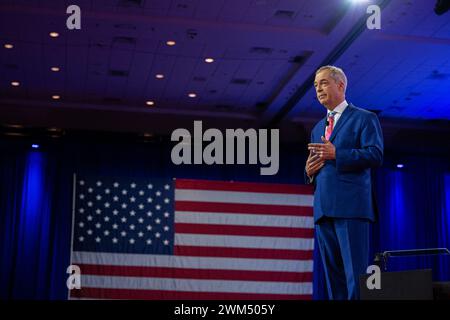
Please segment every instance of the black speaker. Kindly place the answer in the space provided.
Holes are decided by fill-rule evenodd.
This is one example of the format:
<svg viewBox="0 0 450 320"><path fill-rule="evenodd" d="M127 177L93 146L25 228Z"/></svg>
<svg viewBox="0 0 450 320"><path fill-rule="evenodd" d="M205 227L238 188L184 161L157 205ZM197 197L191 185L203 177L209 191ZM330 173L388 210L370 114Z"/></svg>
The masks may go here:
<svg viewBox="0 0 450 320"><path fill-rule="evenodd" d="M423 270L412 270L396 272L380 272L380 279L381 289L369 289L367 285L367 279L373 275L369 274L361 275L359 280L360 290L360 300L433 300L432 269L425 269Z"/></svg>

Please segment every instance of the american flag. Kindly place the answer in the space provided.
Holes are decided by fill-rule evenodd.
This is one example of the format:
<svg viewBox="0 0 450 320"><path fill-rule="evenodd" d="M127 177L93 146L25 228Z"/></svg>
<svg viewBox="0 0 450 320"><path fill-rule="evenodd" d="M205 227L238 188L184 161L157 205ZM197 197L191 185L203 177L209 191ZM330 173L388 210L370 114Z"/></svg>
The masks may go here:
<svg viewBox="0 0 450 320"><path fill-rule="evenodd" d="M74 180L74 208L71 262L81 268L81 289L71 289L68 297L78 299L201 299L205 300L224 299L312 299L313 244L312 189L308 186L294 185L171 179L167 180L149 179L82 177Z"/></svg>

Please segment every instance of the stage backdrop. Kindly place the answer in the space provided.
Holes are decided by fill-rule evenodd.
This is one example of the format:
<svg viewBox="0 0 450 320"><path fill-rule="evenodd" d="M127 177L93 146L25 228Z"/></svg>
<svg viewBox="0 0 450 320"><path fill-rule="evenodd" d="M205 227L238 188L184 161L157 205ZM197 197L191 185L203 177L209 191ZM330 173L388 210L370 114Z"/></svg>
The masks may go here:
<svg viewBox="0 0 450 320"><path fill-rule="evenodd" d="M70 262L72 222L73 186L73 172L84 177L136 177L152 179L193 179L274 183L303 184L303 170L305 159L304 151L290 147L282 148L279 173L275 176L260 176L258 166L174 166L170 160L170 145L160 144L133 144L116 142L99 144L83 141L44 146L37 150L31 150L29 144L5 141L1 143L0 168L0 299L67 299L66 270ZM450 247L450 172L447 159L416 157L403 157L404 168L399 169L387 157L384 165L376 174L376 188L380 211L380 220L372 229L372 253L387 250L438 247ZM450 281L450 264L449 257L404 258L390 259L389 270L399 270L432 267L434 281ZM313 299L327 299L322 268L316 247L314 252Z"/></svg>

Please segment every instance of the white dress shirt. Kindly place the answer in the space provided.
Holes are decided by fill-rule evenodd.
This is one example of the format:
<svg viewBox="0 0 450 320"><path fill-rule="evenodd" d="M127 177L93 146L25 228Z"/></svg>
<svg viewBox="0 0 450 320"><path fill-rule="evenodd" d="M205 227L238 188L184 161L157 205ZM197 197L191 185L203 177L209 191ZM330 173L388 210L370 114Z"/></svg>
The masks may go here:
<svg viewBox="0 0 450 320"><path fill-rule="evenodd" d="M328 114L333 111L337 113L334 116L334 122L333 129L335 128L338 121L340 117L348 105L347 101L344 99L343 101L334 108L334 110L327 110L327 117L328 119ZM326 135L326 131L327 127L325 127L324 137Z"/></svg>

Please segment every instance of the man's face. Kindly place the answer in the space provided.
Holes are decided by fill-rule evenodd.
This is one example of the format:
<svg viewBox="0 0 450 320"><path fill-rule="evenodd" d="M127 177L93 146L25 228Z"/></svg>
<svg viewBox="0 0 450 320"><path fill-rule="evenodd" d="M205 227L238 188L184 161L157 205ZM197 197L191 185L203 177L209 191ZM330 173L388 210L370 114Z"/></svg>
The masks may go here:
<svg viewBox="0 0 450 320"><path fill-rule="evenodd" d="M345 99L344 92L344 83L341 81L336 82L336 80L330 76L330 70L323 70L317 74L315 78L314 85L316 92L317 97L320 103L329 109L333 109L340 103Z"/></svg>

